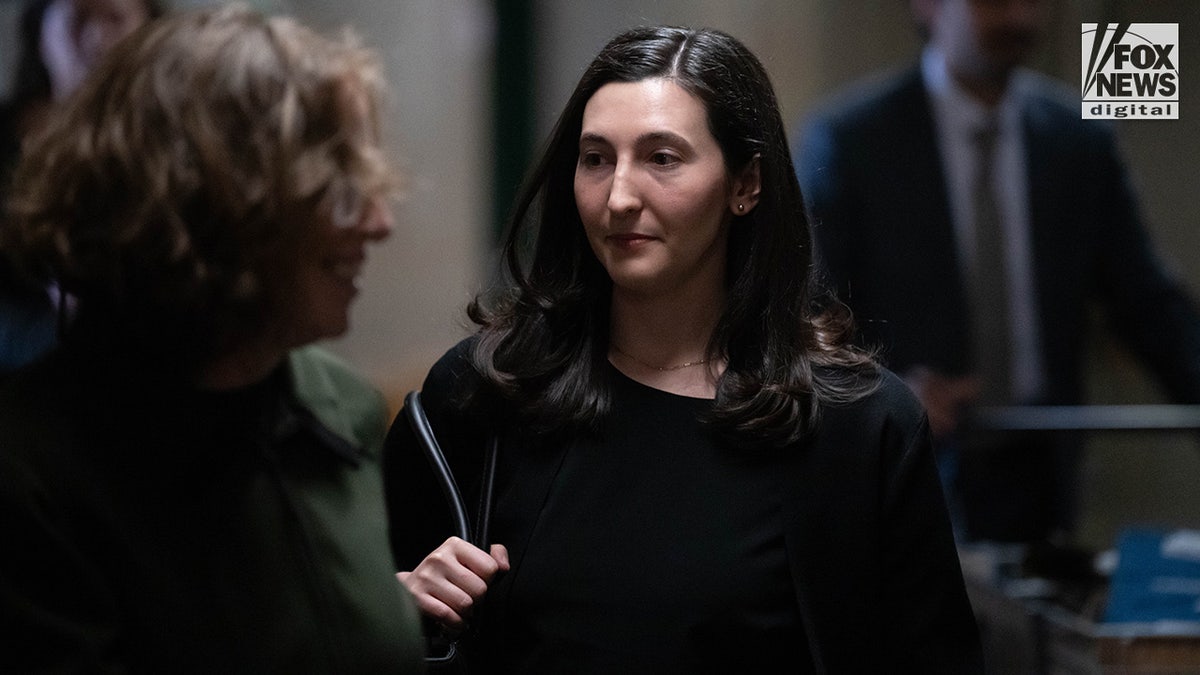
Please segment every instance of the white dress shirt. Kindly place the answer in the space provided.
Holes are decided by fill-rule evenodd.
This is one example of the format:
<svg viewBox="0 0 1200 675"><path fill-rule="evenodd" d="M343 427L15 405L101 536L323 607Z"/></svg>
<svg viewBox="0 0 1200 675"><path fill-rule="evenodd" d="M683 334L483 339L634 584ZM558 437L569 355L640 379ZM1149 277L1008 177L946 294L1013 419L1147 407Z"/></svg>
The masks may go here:
<svg viewBox="0 0 1200 675"><path fill-rule="evenodd" d="M923 79L932 107L940 153L944 170L962 275L971 275L975 257L975 230L972 196L979 173L975 135L990 122L997 126L992 177L1006 245L1005 255L1008 275L1009 315L1012 321L1011 348L1013 403L1027 403L1036 400L1043 387L1044 379L1030 233L1029 192L1026 151L1022 127L1022 110L1025 75L1019 70L1014 72L1004 98L992 109L967 93L950 76L943 55L932 47L927 47L922 56L921 66Z"/></svg>

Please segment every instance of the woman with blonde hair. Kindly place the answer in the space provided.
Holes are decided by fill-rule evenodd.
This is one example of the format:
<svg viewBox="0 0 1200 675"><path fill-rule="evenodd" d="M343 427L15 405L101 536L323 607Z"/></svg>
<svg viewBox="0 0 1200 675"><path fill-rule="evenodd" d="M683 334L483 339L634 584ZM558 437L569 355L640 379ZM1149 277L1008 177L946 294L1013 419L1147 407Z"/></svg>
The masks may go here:
<svg viewBox="0 0 1200 675"><path fill-rule="evenodd" d="M61 344L47 359L17 374L0 389L0 523L7 551L0 559L1 670L5 672L280 673L371 673L420 671L422 652L414 604L392 573L378 453L387 422L382 397L339 361L307 344L344 333L368 246L385 238L393 225L385 201L395 182L377 140L375 110L382 84L373 55L348 38L326 39L291 20L230 8L169 17L146 26L112 50L17 171L4 247L15 252L27 273L55 278L79 303Z"/></svg>

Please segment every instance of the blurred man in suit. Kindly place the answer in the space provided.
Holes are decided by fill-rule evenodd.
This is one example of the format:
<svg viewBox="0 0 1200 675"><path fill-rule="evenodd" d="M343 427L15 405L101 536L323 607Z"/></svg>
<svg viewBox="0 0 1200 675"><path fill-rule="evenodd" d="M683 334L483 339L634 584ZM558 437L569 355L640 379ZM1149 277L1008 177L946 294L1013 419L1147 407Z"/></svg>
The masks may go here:
<svg viewBox="0 0 1200 675"><path fill-rule="evenodd" d="M1020 437L971 431L967 422L972 405L1078 404L1083 396L1084 345L1092 302L1101 303L1114 330L1179 402L1200 402L1200 315L1187 292L1160 263L1143 228L1132 186L1110 130L1100 122L1081 119L1079 92L1022 67L1036 45L1046 8L1041 0L911 0L911 7L927 41L918 63L898 73L854 86L810 118L798 136L797 169L812 212L819 256L832 285L855 312L866 341L879 346L889 367L904 375L925 404L941 456L944 480L963 538L1023 541L1045 540L1072 528L1077 442L1045 435Z"/></svg>

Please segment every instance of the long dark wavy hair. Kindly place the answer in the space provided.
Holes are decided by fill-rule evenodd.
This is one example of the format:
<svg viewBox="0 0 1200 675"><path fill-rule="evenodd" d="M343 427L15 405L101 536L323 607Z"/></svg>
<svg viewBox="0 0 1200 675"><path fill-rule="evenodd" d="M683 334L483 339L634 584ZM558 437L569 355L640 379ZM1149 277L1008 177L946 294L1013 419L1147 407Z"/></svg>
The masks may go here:
<svg viewBox="0 0 1200 675"><path fill-rule="evenodd" d="M748 214L736 216L729 230L726 304L708 344L709 358L724 358L728 366L717 382L716 401L708 419L728 436L744 444L780 446L796 442L815 426L821 405L858 399L878 386L878 368L871 355L851 346L852 321L844 306L817 293L812 282L812 242L776 96L763 65L742 43L721 31L642 26L612 38L587 68L554 128L543 156L530 175L516 202L503 250L507 277L499 291L481 295L469 306L468 316L481 327L472 355L473 364L490 388L513 404L521 421L544 433L573 432L594 428L610 409L608 352L611 281L589 246L575 200L573 185L584 109L591 96L605 84L666 77L699 99L706 109L710 131L721 147L728 175L736 175L757 157L761 179L760 201Z"/></svg>

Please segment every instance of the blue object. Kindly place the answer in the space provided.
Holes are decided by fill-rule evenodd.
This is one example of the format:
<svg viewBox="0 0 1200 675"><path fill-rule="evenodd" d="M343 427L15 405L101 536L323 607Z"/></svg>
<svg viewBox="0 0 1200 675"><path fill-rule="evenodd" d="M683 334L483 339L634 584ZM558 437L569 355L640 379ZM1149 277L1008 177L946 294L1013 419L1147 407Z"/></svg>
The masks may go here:
<svg viewBox="0 0 1200 675"><path fill-rule="evenodd" d="M1103 621L1110 623L1178 621L1200 621L1200 531L1192 530L1135 529L1124 531L1118 542L1119 560L1112 578L1107 610Z"/></svg>

